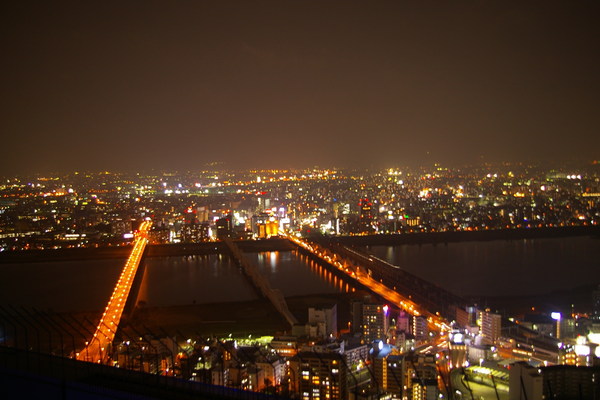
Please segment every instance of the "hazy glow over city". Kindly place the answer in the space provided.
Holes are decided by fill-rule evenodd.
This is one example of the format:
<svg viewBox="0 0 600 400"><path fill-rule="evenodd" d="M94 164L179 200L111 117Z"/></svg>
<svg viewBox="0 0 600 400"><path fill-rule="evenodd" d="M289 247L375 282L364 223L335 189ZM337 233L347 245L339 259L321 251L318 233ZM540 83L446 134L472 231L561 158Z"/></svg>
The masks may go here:
<svg viewBox="0 0 600 400"><path fill-rule="evenodd" d="M335 400L383 399L438 400L597 399L600 392L600 246L600 142L598 112L600 108L600 4L595 1L444 2L384 1L170 1L138 0L90 2L70 1L10 2L1 7L2 156L0 160L0 377L5 398L268 399Z"/></svg>

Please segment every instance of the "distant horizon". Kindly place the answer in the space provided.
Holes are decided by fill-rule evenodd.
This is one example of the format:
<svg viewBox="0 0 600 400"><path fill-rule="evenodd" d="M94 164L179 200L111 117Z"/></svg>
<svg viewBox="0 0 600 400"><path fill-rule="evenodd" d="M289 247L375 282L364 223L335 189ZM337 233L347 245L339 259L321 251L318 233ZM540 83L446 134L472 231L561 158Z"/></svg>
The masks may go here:
<svg viewBox="0 0 600 400"><path fill-rule="evenodd" d="M5 178L24 176L63 175L82 173L100 174L105 173L116 174L157 173L196 173L206 171L240 172L265 171L305 171L318 169L325 170L352 171L380 171L390 169L405 169L410 170L427 169L439 167L453 170L488 167L533 167L553 169L559 168L584 168L600 166L600 160L573 160L517 161L482 161L478 163L458 164L445 164L441 162L435 162L409 165L397 163L380 166L360 166L320 165L316 164L297 167L250 167L244 168L217 162L203 165L195 168L141 168L137 169L97 168L78 168L43 171L23 171L10 174L0 171L0 177Z"/></svg>

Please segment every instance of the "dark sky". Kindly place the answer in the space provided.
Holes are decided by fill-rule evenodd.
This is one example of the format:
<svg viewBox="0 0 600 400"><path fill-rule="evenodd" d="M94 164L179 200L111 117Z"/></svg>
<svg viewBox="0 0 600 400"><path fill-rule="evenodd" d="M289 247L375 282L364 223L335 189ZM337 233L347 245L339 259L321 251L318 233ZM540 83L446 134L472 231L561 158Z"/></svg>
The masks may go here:
<svg viewBox="0 0 600 400"><path fill-rule="evenodd" d="M119 169L196 169L216 160L233 167L388 166L441 162L452 165L486 160L495 161L577 159L600 159L600 10L598 1L356 1L237 1L143 1L12 1L1 4L1 143L0 174L31 171Z"/></svg>

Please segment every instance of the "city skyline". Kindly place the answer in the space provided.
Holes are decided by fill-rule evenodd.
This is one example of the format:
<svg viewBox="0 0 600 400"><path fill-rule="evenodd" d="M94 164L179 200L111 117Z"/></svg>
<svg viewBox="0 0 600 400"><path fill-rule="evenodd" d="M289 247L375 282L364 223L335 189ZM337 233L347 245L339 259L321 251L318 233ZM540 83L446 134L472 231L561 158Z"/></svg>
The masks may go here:
<svg viewBox="0 0 600 400"><path fill-rule="evenodd" d="M140 0L91 2L35 1L0 4L2 156L0 160L0 375L4 393L15 398L202 398L336 400L380 399L419 400L597 398L600 393L600 245L600 118L600 3L594 0L456 1L443 2L331 0L183 1Z"/></svg>
<svg viewBox="0 0 600 400"><path fill-rule="evenodd" d="M599 142L597 132L599 48L598 5L592 2L556 2L506 4L480 3L417 4L405 2L386 2L370 5L354 2L327 3L237 2L224 4L139 2L90 4L63 2L4 5L2 37L6 60L2 67L3 95L2 112L4 153L0 168L6 174L53 171L98 170L196 169L209 162L220 162L232 168L297 168L315 165L346 167L385 167L439 162L450 165L508 161L598 160Z"/></svg>
<svg viewBox="0 0 600 400"><path fill-rule="evenodd" d="M510 399L524 387L534 400L557 391L556 373L579 377L578 393L593 393L600 347L599 288L596 282L599 184L596 165L582 171L548 170L520 165L485 166L457 171L438 166L429 170L338 171L334 170L217 172L144 174L82 173L26 179L13 178L0 185L0 251L5 287L0 296L0 326L13 326L1 336L2 343L31 361L40 359L31 349L93 363L118 372L130 370L159 375L166 386L174 376L200 392L208 382L220 391L243 389L248 397L270 393L301 399L404 398L463 398L467 391L484 398ZM515 379L522 368L533 373L526 382ZM56 341L45 324L49 321L59 330ZM12 384L22 394L32 389Z"/></svg>

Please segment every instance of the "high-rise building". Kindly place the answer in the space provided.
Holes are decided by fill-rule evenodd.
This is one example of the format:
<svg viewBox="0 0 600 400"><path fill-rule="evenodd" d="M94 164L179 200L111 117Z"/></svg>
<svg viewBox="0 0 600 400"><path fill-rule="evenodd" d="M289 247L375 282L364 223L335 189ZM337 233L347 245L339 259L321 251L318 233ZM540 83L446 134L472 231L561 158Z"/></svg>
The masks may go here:
<svg viewBox="0 0 600 400"><path fill-rule="evenodd" d="M351 329L351 333L359 334L363 335L363 302L359 301L353 301L351 305L351 314L352 318Z"/></svg>
<svg viewBox="0 0 600 400"><path fill-rule="evenodd" d="M360 216L361 220L369 220L369 222L372 218L372 205L371 201L367 198L362 198L364 199L360 199L359 203L360 211Z"/></svg>
<svg viewBox="0 0 600 400"><path fill-rule="evenodd" d="M409 374L412 376L411 383L409 388L412 400L437 400L440 393L438 387L438 377L435 356L432 354L419 354L414 357L411 362L411 365L413 372Z"/></svg>
<svg viewBox="0 0 600 400"><path fill-rule="evenodd" d="M299 352L295 357L294 362L296 366L297 382L298 391L302 400L315 400L319 399L344 400L348 398L348 392L347 388L348 378L348 372L341 354L335 353Z"/></svg>
<svg viewBox="0 0 600 400"><path fill-rule="evenodd" d="M412 400L437 400L439 396L439 390L437 384L437 380L433 379L422 380L415 378L413 378L411 389L412 396L411 397Z"/></svg>
<svg viewBox="0 0 600 400"><path fill-rule="evenodd" d="M422 341L427 339L429 332L427 319L423 316L418 316L413 318L413 334L417 342Z"/></svg>
<svg viewBox="0 0 600 400"><path fill-rule="evenodd" d="M434 354L418 354L410 353L398 354L396 349L381 343L374 347L372 353L373 377L376 381L379 389L392 395L392 398L397 398L421 400L435 400L439 399L438 381L438 376L435 358Z"/></svg>
<svg viewBox="0 0 600 400"><path fill-rule="evenodd" d="M216 223L216 230L217 238L222 239L231 237L231 236L233 229L233 221L230 215L226 217L220 218Z"/></svg>
<svg viewBox="0 0 600 400"><path fill-rule="evenodd" d="M386 342L387 314L387 306L375 304L363 304L362 309L362 315L363 337L365 343L370 343L377 340Z"/></svg>
<svg viewBox="0 0 600 400"><path fill-rule="evenodd" d="M362 232L369 232L373 230L372 224L373 220L372 203L368 198L364 198L359 201L360 214L359 223L361 233Z"/></svg>
<svg viewBox="0 0 600 400"><path fill-rule="evenodd" d="M576 326L575 319L571 318L565 317L559 312L554 312L550 314L553 321L554 327L554 332L552 332L551 336L555 335L556 338L561 340L566 339L574 339L576 332L575 328Z"/></svg>
<svg viewBox="0 0 600 400"><path fill-rule="evenodd" d="M268 238L272 236L276 236L278 233L279 222L275 216L268 213L262 213L252 216L252 229L253 235L257 238Z"/></svg>
<svg viewBox="0 0 600 400"><path fill-rule="evenodd" d="M582 367L562 365L555 365L541 368L543 380L543 388L546 399L598 399L600 396L600 383L598 379L600 375L600 366L588 367Z"/></svg>
<svg viewBox="0 0 600 400"><path fill-rule="evenodd" d="M405 363L405 356L396 354L384 354L384 355L373 356L373 370L374 378L380 386L380 389L391 394L396 398L403 398L404 388L408 385L407 381Z"/></svg>
<svg viewBox="0 0 600 400"><path fill-rule="evenodd" d="M483 336L485 340L492 344L496 342L499 338L501 334L501 315L492 313L487 311L483 311L481 315L481 331Z"/></svg>
<svg viewBox="0 0 600 400"><path fill-rule="evenodd" d="M201 224L197 223L189 223L191 224L186 224L181 227L181 241L185 243L194 243L206 241L209 239L209 225L206 223Z"/></svg>

